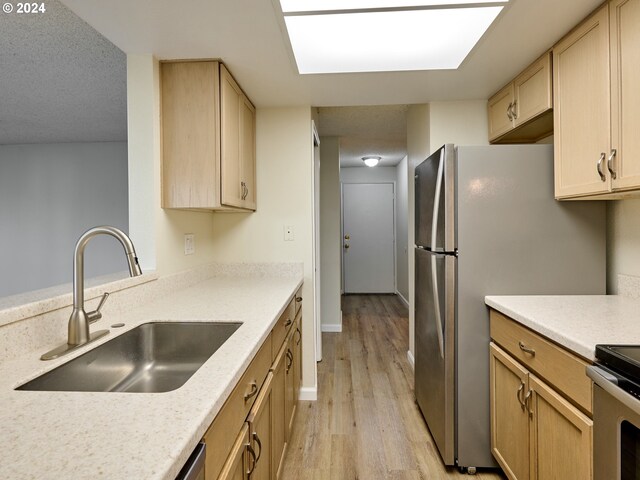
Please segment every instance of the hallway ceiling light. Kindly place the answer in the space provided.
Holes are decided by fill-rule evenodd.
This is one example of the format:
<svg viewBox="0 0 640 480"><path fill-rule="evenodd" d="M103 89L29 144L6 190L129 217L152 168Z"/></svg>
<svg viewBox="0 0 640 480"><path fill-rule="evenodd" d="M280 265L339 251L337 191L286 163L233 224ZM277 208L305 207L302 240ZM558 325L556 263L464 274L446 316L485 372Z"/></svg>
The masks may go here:
<svg viewBox="0 0 640 480"><path fill-rule="evenodd" d="M279 0L299 74L436 70L457 69L506 5L509 0ZM370 31L384 34L369 35Z"/></svg>
<svg viewBox="0 0 640 480"><path fill-rule="evenodd" d="M361 158L368 167L373 167L377 165L381 159L381 157L377 156L365 156Z"/></svg>

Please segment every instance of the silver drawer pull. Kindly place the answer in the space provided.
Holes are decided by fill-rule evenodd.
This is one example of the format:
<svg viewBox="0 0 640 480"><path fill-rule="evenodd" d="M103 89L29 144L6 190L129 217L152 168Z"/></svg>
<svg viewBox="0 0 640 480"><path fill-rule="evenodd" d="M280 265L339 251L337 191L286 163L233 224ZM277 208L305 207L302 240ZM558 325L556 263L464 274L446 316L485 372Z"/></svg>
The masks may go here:
<svg viewBox="0 0 640 480"><path fill-rule="evenodd" d="M520 342L518 344L520 349L524 352L533 356L535 356L536 353L534 349L531 348L526 346L522 341L518 341Z"/></svg>
<svg viewBox="0 0 640 480"><path fill-rule="evenodd" d="M245 394L244 397L245 402L257 394L258 390L257 384L255 381L251 383L251 390L250 392Z"/></svg>

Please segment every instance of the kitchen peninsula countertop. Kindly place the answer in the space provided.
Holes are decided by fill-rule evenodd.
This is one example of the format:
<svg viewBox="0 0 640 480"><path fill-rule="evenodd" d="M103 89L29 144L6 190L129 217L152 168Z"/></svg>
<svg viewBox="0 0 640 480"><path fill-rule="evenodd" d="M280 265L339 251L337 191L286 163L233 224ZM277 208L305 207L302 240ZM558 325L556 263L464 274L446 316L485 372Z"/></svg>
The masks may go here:
<svg viewBox="0 0 640 480"><path fill-rule="evenodd" d="M595 344L640 344L640 300L617 295L586 295L582 296L485 296L485 303L489 306L590 361L595 359Z"/></svg>
<svg viewBox="0 0 640 480"><path fill-rule="evenodd" d="M0 449L3 453L0 463L0 478L23 479L151 479L173 480L205 432L273 326L302 282L302 274L287 276L225 276L213 277L152 302L134 308L114 318L104 318L90 327L92 331L120 322L127 324L121 329L112 329L108 336L67 356L48 362L39 361L40 352L32 352L0 365ZM50 370L140 324L152 321L239 321L244 323L180 389L164 393L110 393L15 391L15 387Z"/></svg>

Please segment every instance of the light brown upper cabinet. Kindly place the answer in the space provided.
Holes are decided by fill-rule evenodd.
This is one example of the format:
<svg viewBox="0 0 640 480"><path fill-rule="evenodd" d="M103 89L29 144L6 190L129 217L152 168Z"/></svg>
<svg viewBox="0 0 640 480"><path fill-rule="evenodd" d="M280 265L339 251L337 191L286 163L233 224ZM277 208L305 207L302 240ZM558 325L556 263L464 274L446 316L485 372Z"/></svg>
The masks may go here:
<svg viewBox="0 0 640 480"><path fill-rule="evenodd" d="M640 93L637 88L640 77L640 0L613 0L595 12L554 47L555 143L555 198L620 198L637 194L640 187L640 139L634 131L640 122Z"/></svg>
<svg viewBox="0 0 640 480"><path fill-rule="evenodd" d="M493 143L511 143L536 141L553 133L553 119L551 111L553 107L551 53L546 52L512 81L489 99L488 108L489 140Z"/></svg>
<svg viewBox="0 0 640 480"><path fill-rule="evenodd" d="M256 210L255 137L255 108L222 63L214 61L161 62L162 183L162 208L240 211Z"/></svg>

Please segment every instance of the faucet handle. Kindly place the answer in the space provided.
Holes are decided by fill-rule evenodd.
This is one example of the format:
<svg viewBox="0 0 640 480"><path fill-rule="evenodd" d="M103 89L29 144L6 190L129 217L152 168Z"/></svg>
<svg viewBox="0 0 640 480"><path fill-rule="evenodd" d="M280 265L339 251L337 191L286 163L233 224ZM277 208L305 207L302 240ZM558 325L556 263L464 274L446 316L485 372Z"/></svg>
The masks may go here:
<svg viewBox="0 0 640 480"><path fill-rule="evenodd" d="M109 296L109 292L105 292L102 297L96 309L96 310L87 313L87 318L89 322L89 324L91 324L97 321L102 318L102 315L100 311Z"/></svg>

